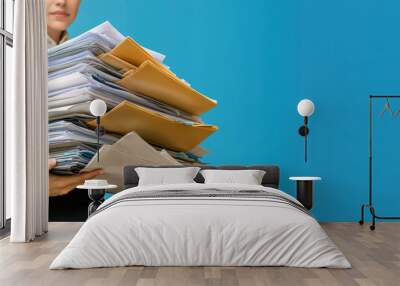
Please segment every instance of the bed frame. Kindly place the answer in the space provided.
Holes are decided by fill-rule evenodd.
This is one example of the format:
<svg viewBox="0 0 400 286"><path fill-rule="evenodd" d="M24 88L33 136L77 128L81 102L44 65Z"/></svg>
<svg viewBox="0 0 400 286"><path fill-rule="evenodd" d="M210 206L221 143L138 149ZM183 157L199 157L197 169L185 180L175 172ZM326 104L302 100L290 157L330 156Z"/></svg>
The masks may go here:
<svg viewBox="0 0 400 286"><path fill-rule="evenodd" d="M208 169L231 170L246 170L251 169L262 170L267 171L262 180L262 185L268 187L279 189L279 167L272 165L264 165L244 166L236 165L214 166L198 166L202 169ZM139 179L138 175L135 170L136 167L158 168L162 167L165 168L169 168L186 167L188 166L143 166L137 165L135 166L126 166L124 169L124 189L135 187L138 185ZM193 179L198 183L204 183L204 179L200 173Z"/></svg>

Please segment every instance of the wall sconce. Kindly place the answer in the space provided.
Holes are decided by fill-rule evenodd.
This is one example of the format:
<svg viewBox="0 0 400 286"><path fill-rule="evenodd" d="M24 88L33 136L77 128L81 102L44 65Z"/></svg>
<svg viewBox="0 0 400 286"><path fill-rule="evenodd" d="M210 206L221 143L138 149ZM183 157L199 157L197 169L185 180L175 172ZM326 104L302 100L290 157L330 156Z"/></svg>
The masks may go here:
<svg viewBox="0 0 400 286"><path fill-rule="evenodd" d="M97 144L97 160L99 163L99 156L100 136L104 135L104 130L100 125L100 117L104 115L105 114L107 110L107 106L105 102L104 101L99 99L96 99L91 102L90 107L90 111L92 115L96 117L96 122L97 128L96 126Z"/></svg>
<svg viewBox="0 0 400 286"><path fill-rule="evenodd" d="M297 108L299 114L304 117L304 123L298 130L299 134L305 138L305 144L304 148L305 162L307 162L307 137L309 133L308 122L308 117L309 117L313 114L314 110L315 109L314 104L311 100L307 99L303 99L298 103Z"/></svg>

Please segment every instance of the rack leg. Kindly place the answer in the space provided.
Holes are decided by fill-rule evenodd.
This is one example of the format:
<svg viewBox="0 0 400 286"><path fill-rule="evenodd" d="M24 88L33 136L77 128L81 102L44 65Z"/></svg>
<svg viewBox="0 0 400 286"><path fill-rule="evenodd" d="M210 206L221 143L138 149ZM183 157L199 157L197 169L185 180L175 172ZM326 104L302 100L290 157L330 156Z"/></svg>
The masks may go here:
<svg viewBox="0 0 400 286"><path fill-rule="evenodd" d="M364 210L365 206L364 203L361 207L361 218L359 222L360 225L363 225L364 223Z"/></svg>
<svg viewBox="0 0 400 286"><path fill-rule="evenodd" d="M372 225L370 226L370 230L375 230L375 218L376 220L375 212L374 208L371 206L370 205L370 210L372 217Z"/></svg>

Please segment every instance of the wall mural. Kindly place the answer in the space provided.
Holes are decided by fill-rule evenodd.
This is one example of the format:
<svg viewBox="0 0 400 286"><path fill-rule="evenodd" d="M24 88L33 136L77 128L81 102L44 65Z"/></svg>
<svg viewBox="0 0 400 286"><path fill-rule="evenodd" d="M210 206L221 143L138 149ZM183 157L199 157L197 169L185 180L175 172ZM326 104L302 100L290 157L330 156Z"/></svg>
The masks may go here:
<svg viewBox="0 0 400 286"><path fill-rule="evenodd" d="M56 220L85 219L84 208L80 207L77 213L73 211L81 201L82 205L89 200L83 189L97 189L98 185L88 186L83 183L105 184L101 189L108 189L109 195L123 189L123 167L129 165L203 165L202 158L208 151L200 146L201 142L218 130L217 126L205 123L200 116L216 106L217 102L196 89L179 74L175 74L173 69L166 60L166 55L143 46L134 39L132 35L124 35L108 20L72 38L66 30L74 20L79 8L80 1L55 1L47 0L48 24L48 78L50 197L50 218ZM104 199L93 194L89 196L92 200L91 211Z"/></svg>
<svg viewBox="0 0 400 286"><path fill-rule="evenodd" d="M280 189L296 197L296 184L288 177L313 176L323 178L316 184L312 213L320 221L359 221L360 205L368 199L368 95L373 94L398 94L400 78L398 71L400 39L393 37L397 32L393 21L400 4L393 0L387 5L377 5L375 1L344 1L333 4L328 1L278 1L252 0L251 4L238 0L169 1L151 0L146 1L66 0L64 9L55 1L48 0L49 45L53 46L49 60L49 73L50 141L54 140L50 150L52 160L48 162L51 169L50 188L50 218L57 219L55 215L62 210L59 218L72 220L87 216L87 205L91 202L85 189L75 189L87 179L107 179L108 183L120 186L119 169L103 168L119 160L128 160L127 152L140 162L171 164L238 164L242 165L275 164L281 168ZM377 141L375 163L386 168L375 168L377 210L384 215L395 215L400 210L392 202L398 200L396 167L400 156L395 153L398 134L394 131L398 122L384 116L375 134ZM96 121L88 104L105 88L108 95L104 100L108 108L100 121L100 162L93 156L97 151ZM296 109L301 99L310 99L317 108L306 126L311 131L307 137L299 136L298 129L302 121ZM79 43L68 48L80 50L77 56L61 48L67 39L78 39ZM74 143L56 142L66 134L72 137L76 132L81 136ZM140 59L123 56L133 50ZM91 137L91 142L75 143L83 137ZM57 94L61 89L68 90L68 96ZM94 37L104 38L89 46ZM177 100L178 95L185 98L184 103ZM80 88L67 89L72 83ZM391 102L395 111L399 108L395 102ZM86 47L82 42L82 37L87 37ZM378 20L373 22L370 15L375 15ZM65 76L69 81L56 81ZM174 102L163 102L166 97ZM134 143L124 144L124 139ZM106 193L116 192L118 187Z"/></svg>

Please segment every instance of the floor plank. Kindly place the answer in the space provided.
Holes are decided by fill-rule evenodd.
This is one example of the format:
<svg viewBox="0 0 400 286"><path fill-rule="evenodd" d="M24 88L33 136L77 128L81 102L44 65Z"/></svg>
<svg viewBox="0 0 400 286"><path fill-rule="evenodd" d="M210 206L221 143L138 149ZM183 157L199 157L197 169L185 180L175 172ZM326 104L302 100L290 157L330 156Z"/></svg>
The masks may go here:
<svg viewBox="0 0 400 286"><path fill-rule="evenodd" d="M34 285L64 285L68 286L77 285L125 285L148 286L179 286L183 285L204 286L218 286L223 285L232 286L301 285L308 286L331 285L362 286L399 285L400 267L400 223L378 223L376 231L370 231L367 226L360 226L355 223L327 223L321 224L331 238L345 254L352 264L353 268L348 270L336 269L314 269L278 267L128 267L76 270L64 270L50 271L48 268L51 262L80 228L81 223L50 223L49 233L29 244L10 244L8 238L0 240L0 286Z"/></svg>

